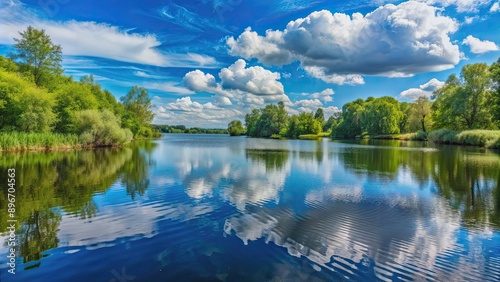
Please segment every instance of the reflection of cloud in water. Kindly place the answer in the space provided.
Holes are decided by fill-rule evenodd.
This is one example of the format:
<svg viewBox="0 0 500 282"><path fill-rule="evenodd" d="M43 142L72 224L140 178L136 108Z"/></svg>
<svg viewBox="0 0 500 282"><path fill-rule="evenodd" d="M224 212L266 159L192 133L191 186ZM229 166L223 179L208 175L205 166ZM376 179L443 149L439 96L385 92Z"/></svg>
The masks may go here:
<svg viewBox="0 0 500 282"><path fill-rule="evenodd" d="M151 238L157 234L157 222L160 220L167 220L188 221L205 215L213 211L214 207L204 204L196 204L174 203L169 205L159 204L142 205L133 203L128 205L110 206L101 208L99 216L93 218L92 221L82 225L82 221L73 216L64 216L59 228L58 237L60 241L59 247L68 246L76 247L79 246L86 246L86 249L95 249L116 244L115 240L127 238L128 241L144 238Z"/></svg>
<svg viewBox="0 0 500 282"><path fill-rule="evenodd" d="M278 202L279 198L279 193L284 186L286 178L290 171L291 166L288 161L284 162L282 166L272 169L267 166L265 162L255 159L237 159L234 154L226 150L218 148L213 148L210 150L196 149L183 151L181 147L178 151L172 152L173 158L176 162L178 177L184 184L187 194L191 197L197 199L212 195L215 188L220 186L222 189L222 198L232 203L240 210L244 210L247 204L257 204L273 200ZM228 181L224 185L220 185L223 180Z"/></svg>
<svg viewBox="0 0 500 282"><path fill-rule="evenodd" d="M277 202L279 201L279 192L283 189L286 179L286 178L290 171L290 164L287 162L281 170L267 170L264 164L258 163L253 163L243 168L236 168L230 171L230 176L232 180L232 184L228 186L224 189L222 197L232 203L240 210L244 210L246 204L257 204L273 200Z"/></svg>
<svg viewBox="0 0 500 282"><path fill-rule="evenodd" d="M344 200L334 201L317 202L316 208L299 217L291 211L278 211L261 208L256 212L232 217L226 220L224 230L226 234L234 234L245 243L262 238L266 241L286 248L289 254L297 257L304 256L315 263L331 269L341 269L354 275L363 267L373 267L378 278L385 280L394 278L392 274L402 272L403 277L407 276L414 279L422 279L426 276L446 278L446 267L455 268L450 262L439 259L444 255L461 255L462 247L457 242L456 233L460 227L460 215L452 211L443 199L435 198L430 202L423 204L417 200L408 202L402 199L374 202L362 201L346 201L347 193ZM460 257L459 266L472 264L479 268L476 272L480 271L482 266L470 261L470 257ZM457 278L465 273L461 270L455 270ZM481 256L481 251L472 252L472 256ZM343 190L339 190L335 197L339 196ZM315 196L310 194L311 200Z"/></svg>

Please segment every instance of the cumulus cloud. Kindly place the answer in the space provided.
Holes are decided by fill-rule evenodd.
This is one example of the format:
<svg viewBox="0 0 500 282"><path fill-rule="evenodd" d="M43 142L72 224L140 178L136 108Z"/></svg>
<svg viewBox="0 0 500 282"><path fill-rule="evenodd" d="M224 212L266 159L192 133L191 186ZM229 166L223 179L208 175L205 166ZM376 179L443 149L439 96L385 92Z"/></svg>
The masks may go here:
<svg viewBox="0 0 500 282"><path fill-rule="evenodd" d="M361 85L365 83L364 79L361 75L353 74L341 75L333 73L334 74L327 74L328 70L324 67L308 66L304 68L306 72L313 77L318 78L326 82L341 85L345 84L354 85Z"/></svg>
<svg viewBox="0 0 500 282"><path fill-rule="evenodd" d="M450 41L449 34L456 32L458 25L454 19L442 15L436 8L420 2L410 1L397 5L387 4L365 15L356 12L351 16L341 13L334 14L325 10L314 12L306 17L289 22L284 30L268 30L263 37L249 28L237 38L229 37L226 42L229 47L229 54L249 59L256 58L265 65L284 65L298 60L309 74L328 82L341 84L346 83L359 84L363 81L361 75L408 76L423 72L440 71L454 67L460 60L459 47Z"/></svg>
<svg viewBox="0 0 500 282"><path fill-rule="evenodd" d="M225 128L230 120L239 119L243 119L244 113L240 111L241 110L222 107L210 102L202 103L192 100L191 97L187 96L168 103L163 102L161 98L156 101L156 105L161 105L156 110L154 123L171 124L183 124L190 127L195 126L216 127Z"/></svg>
<svg viewBox="0 0 500 282"><path fill-rule="evenodd" d="M215 99L218 105L232 105L232 100L241 105L252 106L260 106L266 103L283 101L288 105L292 105L288 97L284 92L284 86L277 80L280 79L280 74L265 69L259 66L251 67L246 68L246 62L240 59L230 66L222 69L219 73L220 83L216 81L216 78L211 74L205 73L200 70L191 71L186 74L183 79L184 85L190 90L194 92L206 92L215 94Z"/></svg>
<svg viewBox="0 0 500 282"><path fill-rule="evenodd" d="M199 54L168 54L160 51L156 48L162 44L154 34L146 34L136 33L105 23L74 21L54 21L42 18L19 1L15 0L3 5L0 11L0 31L0 44L14 44L13 38L19 37L18 32L24 30L29 25L44 29L54 42L61 45L65 55L76 56L86 56L106 58L124 62L166 67L167 66L202 67L216 67L217 63L213 57Z"/></svg>
<svg viewBox="0 0 500 282"><path fill-rule="evenodd" d="M467 45L470 47L470 51L475 54L480 54L492 51L497 51L500 49L499 48L494 42L486 40L481 40L471 35L468 35L462 42L462 44Z"/></svg>
<svg viewBox="0 0 500 282"><path fill-rule="evenodd" d="M445 83L436 79L435 77L428 82L419 86L419 88L411 88L400 93L400 97L412 100L416 100L420 97L424 97L429 98L431 97L434 91L442 87Z"/></svg>
<svg viewBox="0 0 500 282"><path fill-rule="evenodd" d="M479 16L475 16L469 17L466 16L464 20L465 25L466 24L470 24L474 22L474 21L479 19Z"/></svg>
<svg viewBox="0 0 500 282"><path fill-rule="evenodd" d="M306 99L302 100L299 100L295 102L296 107L297 106L300 106L304 108L315 109L322 106L323 105L321 101L317 99Z"/></svg>
<svg viewBox="0 0 500 282"><path fill-rule="evenodd" d="M240 59L227 68L222 69L219 74L224 88L241 90L256 95L284 95L284 86L276 80L280 80L280 74L276 72L272 72L259 66L250 67L246 68L246 61Z"/></svg>
<svg viewBox="0 0 500 282"><path fill-rule="evenodd" d="M320 92L313 93L309 95L310 97L316 99L320 99L324 101L325 102L329 102L333 101L333 98L331 96L335 93L332 88L328 88Z"/></svg>
<svg viewBox="0 0 500 282"><path fill-rule="evenodd" d="M328 106L330 107L323 108L323 110L325 117L335 116L339 116L342 111L337 107L333 106Z"/></svg>
<svg viewBox="0 0 500 282"><path fill-rule="evenodd" d="M268 30L265 37L259 35L249 27L235 40L232 36L227 39L226 43L230 47L229 54L235 56L240 56L247 59L252 58L257 58L266 65L285 65L291 63L294 58L293 54L289 51L279 46L283 43L283 32Z"/></svg>
<svg viewBox="0 0 500 282"><path fill-rule="evenodd" d="M491 6L490 11L490 12L494 13L500 11L500 2L496 2Z"/></svg>
<svg viewBox="0 0 500 282"><path fill-rule="evenodd" d="M454 6L457 12L462 13L466 12L470 13L473 12L477 12L480 8L490 4L492 0L420 0L420 2L424 2L430 5L438 6L446 8L447 7Z"/></svg>

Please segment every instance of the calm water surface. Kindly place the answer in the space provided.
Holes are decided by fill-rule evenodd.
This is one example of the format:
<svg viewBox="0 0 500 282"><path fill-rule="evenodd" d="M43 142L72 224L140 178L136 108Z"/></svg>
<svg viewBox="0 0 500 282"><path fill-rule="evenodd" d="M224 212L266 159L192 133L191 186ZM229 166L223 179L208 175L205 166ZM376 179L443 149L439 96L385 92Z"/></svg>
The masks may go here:
<svg viewBox="0 0 500 282"><path fill-rule="evenodd" d="M414 142L385 141L375 142L289 141L206 135L165 135L161 140L136 142L130 148L0 155L0 181L3 192L0 196L0 281L7 281L359 281L500 281L500 156L498 152L466 147L438 146ZM10 167L16 169L17 258L15 276L7 272L7 171Z"/></svg>

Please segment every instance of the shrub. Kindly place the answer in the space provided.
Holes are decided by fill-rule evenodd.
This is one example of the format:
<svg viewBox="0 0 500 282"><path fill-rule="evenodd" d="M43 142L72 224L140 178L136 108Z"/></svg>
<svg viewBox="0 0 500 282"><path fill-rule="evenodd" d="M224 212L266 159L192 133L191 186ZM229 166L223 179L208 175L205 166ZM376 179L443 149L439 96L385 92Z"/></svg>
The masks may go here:
<svg viewBox="0 0 500 282"><path fill-rule="evenodd" d="M496 142L500 139L500 131L484 130L467 130L469 131L464 131L458 134L456 138L457 139L457 143L466 145L470 145L486 147L493 147Z"/></svg>
<svg viewBox="0 0 500 282"><path fill-rule="evenodd" d="M458 132L452 130L446 129L440 129L438 130L432 131L428 136L429 140L433 142L440 143L448 143L448 144L452 143L456 143L456 137L458 133Z"/></svg>
<svg viewBox="0 0 500 282"><path fill-rule="evenodd" d="M80 141L83 145L102 146L107 146L120 145L129 142L133 137L132 132L128 129L124 129L120 127L120 124L118 119L111 111L107 110L100 112L96 110L86 110L84 111L76 112L74 117L73 124L77 134L79 135Z"/></svg>
<svg viewBox="0 0 500 282"><path fill-rule="evenodd" d="M412 139L413 140L419 140L423 141L427 140L428 136L428 133L424 131L420 130L416 132Z"/></svg>

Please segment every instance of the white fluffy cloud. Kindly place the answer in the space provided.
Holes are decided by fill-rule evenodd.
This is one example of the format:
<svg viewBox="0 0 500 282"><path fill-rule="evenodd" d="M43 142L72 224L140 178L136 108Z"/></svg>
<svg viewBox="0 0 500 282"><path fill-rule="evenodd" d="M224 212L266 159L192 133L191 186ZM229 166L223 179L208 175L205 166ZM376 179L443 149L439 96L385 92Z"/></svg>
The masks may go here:
<svg viewBox="0 0 500 282"><path fill-rule="evenodd" d="M237 39L230 37L226 41L231 55L240 56L247 59L254 58L267 65L284 65L298 60L308 73L327 82L342 84L346 83L355 84L363 83L362 75L403 76L410 76L417 73L432 71L440 71L454 67L460 60L459 47L450 41L449 35L455 32L458 26L455 20L442 15L436 8L423 3L409 1L397 5L387 4L364 16L357 12L351 16L341 13L334 14L325 10L314 12L306 17L289 22L283 31L267 31L263 37L250 29L245 30Z"/></svg>
<svg viewBox="0 0 500 282"><path fill-rule="evenodd" d="M313 93L309 95L311 98L323 100L325 102L329 102L333 101L333 98L330 96L334 95L335 92L330 88L328 88L320 92Z"/></svg>
<svg viewBox="0 0 500 282"><path fill-rule="evenodd" d="M161 98L156 100L156 104L163 104L157 108L154 122L164 124L183 124L190 127L194 126L215 127L225 128L230 120L239 119L243 119L244 113L239 110L221 107L210 102L204 103L200 103L191 99L191 97L182 97L173 102L163 103Z"/></svg>
<svg viewBox="0 0 500 282"><path fill-rule="evenodd" d="M302 100L299 100L295 102L295 105L298 106L311 109L311 108L315 109L322 106L323 105L321 101L317 99L306 99Z"/></svg>
<svg viewBox="0 0 500 282"><path fill-rule="evenodd" d="M64 55L77 56L88 56L106 58L126 62L157 66L214 67L218 64L213 57L199 54L169 54L161 52L157 48L161 43L155 35L137 33L104 23L73 21L54 21L41 18L27 6L15 0L1 6L0 13L0 44L14 44L13 38L19 37L18 32L24 30L29 25L44 29L51 38L53 42L62 46Z"/></svg>
<svg viewBox="0 0 500 282"><path fill-rule="evenodd" d="M500 11L500 2L496 2L491 6L490 11L490 12L494 13Z"/></svg>
<svg viewBox="0 0 500 282"><path fill-rule="evenodd" d="M471 35L468 35L462 42L462 44L467 45L470 47L470 51L475 54L480 54L492 51L497 51L500 49L499 48L494 42L486 40L481 40Z"/></svg>
<svg viewBox="0 0 500 282"><path fill-rule="evenodd" d="M313 77L318 78L328 83L331 83L341 85L347 84L352 85L360 85L365 83L365 82L362 76L357 74L353 74L341 75L333 73L327 75L328 69L324 67L308 66L304 68L307 73Z"/></svg>
<svg viewBox="0 0 500 282"><path fill-rule="evenodd" d="M419 88L411 88L400 93L400 97L412 100L416 100L420 97L427 97L427 98L431 97L433 92L438 89L442 87L445 83L436 79L435 77L428 82L419 86Z"/></svg>
<svg viewBox="0 0 500 282"><path fill-rule="evenodd" d="M218 105L232 105L232 100L241 105L252 106L259 106L271 102L283 101L286 105L291 105L289 98L284 93L284 86L277 80L280 79L280 74L265 69L259 66L251 67L247 68L244 60L239 59L233 64L227 68L223 68L219 73L220 83L218 83L213 75L197 70L189 72L183 78L184 85L190 90L196 92L206 92L215 94L215 99Z"/></svg>
<svg viewBox="0 0 500 282"><path fill-rule="evenodd" d="M276 72L272 72L259 66L250 67L246 68L246 61L240 59L227 68L223 68L218 75L221 79L223 87L229 89L235 89L258 95L284 95L284 86L278 81L280 78L280 74Z"/></svg>
<svg viewBox="0 0 500 282"><path fill-rule="evenodd" d="M453 6L457 9L455 10L460 13L467 12L471 13L472 12L478 12L479 8L489 5L491 2L491 0L420 0L420 2L424 2L430 5L438 6L443 7L448 7Z"/></svg>

